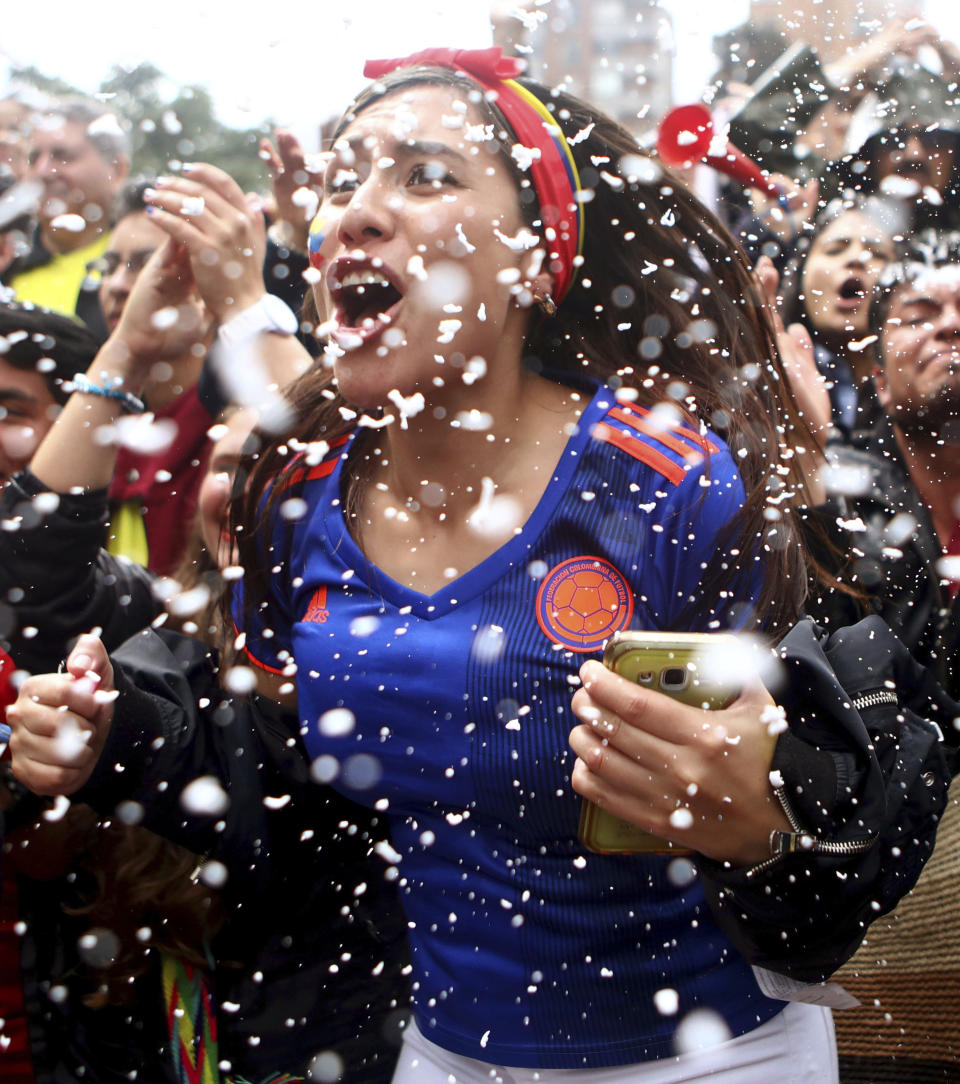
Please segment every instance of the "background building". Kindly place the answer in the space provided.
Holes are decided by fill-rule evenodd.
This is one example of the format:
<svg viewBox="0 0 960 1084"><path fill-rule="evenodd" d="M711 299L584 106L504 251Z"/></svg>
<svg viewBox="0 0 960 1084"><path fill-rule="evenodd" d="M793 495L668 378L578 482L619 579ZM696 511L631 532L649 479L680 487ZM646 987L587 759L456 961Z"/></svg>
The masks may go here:
<svg viewBox="0 0 960 1084"><path fill-rule="evenodd" d="M563 83L570 91L591 101L637 134L650 130L671 105L674 53L674 29L672 17L657 0L551 0L548 6L535 0L494 0L492 15L495 41L508 52L527 56L530 75L550 85Z"/></svg>
<svg viewBox="0 0 960 1084"><path fill-rule="evenodd" d="M860 45L871 32L876 32L888 21L898 15L916 15L924 6L916 0L831 0L827 3L787 5L778 0L751 0L749 22L753 25L776 26L790 42L801 41L810 44L824 61L836 60L845 52Z"/></svg>

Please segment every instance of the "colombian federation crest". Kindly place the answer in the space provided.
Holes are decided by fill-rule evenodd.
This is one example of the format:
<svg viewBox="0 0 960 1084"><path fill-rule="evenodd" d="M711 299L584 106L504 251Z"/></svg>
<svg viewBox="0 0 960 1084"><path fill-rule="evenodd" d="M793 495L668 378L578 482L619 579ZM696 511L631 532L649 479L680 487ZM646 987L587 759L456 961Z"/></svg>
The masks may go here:
<svg viewBox="0 0 960 1084"><path fill-rule="evenodd" d="M541 583L536 600L536 616L541 629L550 640L575 652L588 653L597 651L612 634L628 627L633 615L633 596L625 577L609 562L601 558L585 555L563 561L548 572Z"/></svg>

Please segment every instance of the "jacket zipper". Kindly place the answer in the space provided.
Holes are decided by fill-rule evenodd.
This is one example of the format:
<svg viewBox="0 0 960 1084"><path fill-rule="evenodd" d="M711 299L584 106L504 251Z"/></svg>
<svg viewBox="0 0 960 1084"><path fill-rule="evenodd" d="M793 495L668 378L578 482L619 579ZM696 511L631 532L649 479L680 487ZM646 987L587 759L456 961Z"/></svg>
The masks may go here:
<svg viewBox="0 0 960 1084"><path fill-rule="evenodd" d="M851 701L852 705L858 712L884 704L898 704L898 699L896 693L888 689L876 689L862 694Z"/></svg>
<svg viewBox="0 0 960 1084"><path fill-rule="evenodd" d="M790 848L769 857L746 871L746 876L751 877L768 869L783 859L786 854L801 851L808 853L844 857L864 852L872 847L878 838L876 833L863 840L838 842L819 840L810 833L804 831L788 799L784 785L774 787L774 793L791 827L794 839ZM859 712L885 704L898 704L898 698L895 692L889 689L875 689L861 694L851 700L852 706Z"/></svg>
<svg viewBox="0 0 960 1084"><path fill-rule="evenodd" d="M820 840L803 829L788 799L785 786L781 785L774 787L774 793L790 825L795 838L794 845L788 850L773 855L748 869L746 873L746 877L752 877L770 868L782 860L786 854L799 852L844 857L868 851L876 842L879 837L876 833L862 840L856 841L830 841Z"/></svg>

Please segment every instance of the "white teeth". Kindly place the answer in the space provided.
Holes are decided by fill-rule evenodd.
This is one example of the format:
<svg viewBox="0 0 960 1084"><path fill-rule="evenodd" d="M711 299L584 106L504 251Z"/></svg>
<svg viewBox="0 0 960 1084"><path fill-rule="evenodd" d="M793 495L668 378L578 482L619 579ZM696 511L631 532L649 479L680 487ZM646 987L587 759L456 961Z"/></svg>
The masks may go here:
<svg viewBox="0 0 960 1084"><path fill-rule="evenodd" d="M340 287L345 288L372 285L388 286L391 284L383 274L371 269L349 272L340 279Z"/></svg>

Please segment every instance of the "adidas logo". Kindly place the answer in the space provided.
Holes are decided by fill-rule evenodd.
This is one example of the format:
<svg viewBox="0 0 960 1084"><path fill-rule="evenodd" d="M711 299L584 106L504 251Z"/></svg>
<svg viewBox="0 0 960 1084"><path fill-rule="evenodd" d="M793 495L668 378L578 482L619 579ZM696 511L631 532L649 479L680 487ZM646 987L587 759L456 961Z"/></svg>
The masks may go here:
<svg viewBox="0 0 960 1084"><path fill-rule="evenodd" d="M317 589L302 619L303 622L324 623L329 619L329 611L326 606L327 598L327 589L325 586Z"/></svg>

